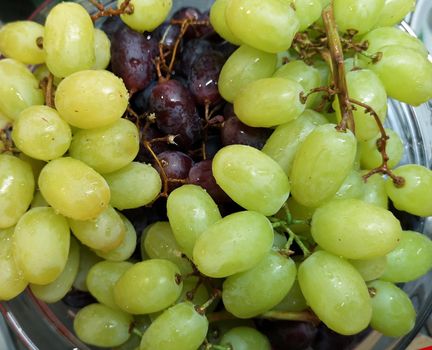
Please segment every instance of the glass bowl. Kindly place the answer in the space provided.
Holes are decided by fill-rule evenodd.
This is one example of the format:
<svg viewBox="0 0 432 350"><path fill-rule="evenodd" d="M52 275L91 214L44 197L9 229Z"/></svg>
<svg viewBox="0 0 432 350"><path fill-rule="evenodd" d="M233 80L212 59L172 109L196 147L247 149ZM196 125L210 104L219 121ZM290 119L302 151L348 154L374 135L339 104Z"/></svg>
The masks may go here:
<svg viewBox="0 0 432 350"><path fill-rule="evenodd" d="M72 330L73 315L75 311L62 302L48 305L36 299L28 289L12 301L0 303L0 310L18 339L30 350L70 350L87 350L94 349L82 343L74 334ZM389 100L388 118L386 125L399 133L405 146L405 154L401 163L417 163L432 169L432 101L415 108L397 101ZM429 273L414 282L406 283L403 288L411 298L417 312L417 318L415 327L407 336L398 339L385 337L378 333L373 331L360 343L355 346L356 350L380 350L389 349L404 350L418 333L427 320L432 311L432 270ZM405 215L402 219L403 229L411 229L425 234L432 238L432 217L422 218ZM208 9L213 1L209 0L173 0L173 11L185 6L193 6L203 11ZM43 23L50 9L60 1L54 0L47 0L40 5L29 19ZM95 7L86 0L76 0L91 12L95 12ZM401 29L415 35L407 24L403 23ZM101 2L108 6L113 5L115 1L105 0Z"/></svg>

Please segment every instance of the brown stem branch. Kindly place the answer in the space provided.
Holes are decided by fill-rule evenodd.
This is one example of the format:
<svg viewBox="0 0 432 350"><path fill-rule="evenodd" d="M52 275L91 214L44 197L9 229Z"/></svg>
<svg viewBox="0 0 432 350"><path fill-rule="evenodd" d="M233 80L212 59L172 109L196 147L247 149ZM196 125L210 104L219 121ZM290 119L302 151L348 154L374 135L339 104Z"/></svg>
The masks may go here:
<svg viewBox="0 0 432 350"><path fill-rule="evenodd" d="M117 16L123 14L132 14L134 10L134 8L132 4L130 4L131 0L125 0L123 1L118 9L111 8L105 9L104 5L98 1L96 0L88 0L89 2L95 6L98 10L95 14L91 16L92 21L94 22L98 19L102 17L108 17Z"/></svg>

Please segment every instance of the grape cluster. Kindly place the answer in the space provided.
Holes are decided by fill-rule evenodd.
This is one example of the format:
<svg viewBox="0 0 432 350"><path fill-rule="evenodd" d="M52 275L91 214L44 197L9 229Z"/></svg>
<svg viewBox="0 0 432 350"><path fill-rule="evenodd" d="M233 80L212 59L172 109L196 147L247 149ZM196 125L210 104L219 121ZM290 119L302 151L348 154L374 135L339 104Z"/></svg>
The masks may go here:
<svg viewBox="0 0 432 350"><path fill-rule="evenodd" d="M92 17L82 6L72 2L59 3L49 13L44 25L29 21L11 22L0 29L0 124L0 300L11 300L27 288L44 303L63 302L77 309L73 328L82 342L101 347L148 350L218 350L323 349L346 348L358 341L372 328L387 336L400 337L411 331L417 315L411 301L398 284L416 280L432 268L432 242L426 235L405 229L389 205L415 216L432 216L432 170L418 164L399 165L405 148L398 134L384 127L388 97L416 106L432 99L432 65L420 41L394 27L414 6L414 0L216 0L207 14L188 6L170 16L172 0L119 0L116 8L107 8L93 0L96 10ZM99 18L110 16L99 25Z"/></svg>

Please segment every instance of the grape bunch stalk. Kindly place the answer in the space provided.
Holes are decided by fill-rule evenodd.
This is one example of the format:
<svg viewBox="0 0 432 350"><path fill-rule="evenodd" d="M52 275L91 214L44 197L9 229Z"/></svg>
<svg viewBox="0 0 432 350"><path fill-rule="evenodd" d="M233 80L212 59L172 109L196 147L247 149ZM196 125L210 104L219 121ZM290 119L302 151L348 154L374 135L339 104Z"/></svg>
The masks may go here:
<svg viewBox="0 0 432 350"><path fill-rule="evenodd" d="M419 279L432 269L432 240L403 223L402 216L432 217L432 170L419 164L403 164L404 146L401 136L386 126L388 97L416 107L432 99L432 66L422 42L395 27L414 7L414 0L215 0L207 13L190 6L173 11L172 0L120 0L111 8L96 0L88 0L95 9L92 14L75 2L62 2L50 9L44 24L26 20L5 24L0 32L0 300L9 301L25 292L40 303L63 303L69 306L75 334L85 344L120 350L240 350L351 348L373 330L390 337L401 337L413 330L417 312L401 284Z"/></svg>

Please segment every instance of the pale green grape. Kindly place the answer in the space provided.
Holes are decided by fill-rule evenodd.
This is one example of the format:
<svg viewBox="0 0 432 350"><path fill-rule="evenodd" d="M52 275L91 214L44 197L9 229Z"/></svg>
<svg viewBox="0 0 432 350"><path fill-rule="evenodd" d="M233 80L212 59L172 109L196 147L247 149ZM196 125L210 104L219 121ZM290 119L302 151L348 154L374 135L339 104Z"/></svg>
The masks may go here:
<svg viewBox="0 0 432 350"><path fill-rule="evenodd" d="M114 172L124 167L133 161L138 153L139 149L139 137L138 130L135 124L128 120L122 118L107 126L91 129L83 129L75 133L69 151L69 155L74 158L82 161L101 174Z"/></svg>
<svg viewBox="0 0 432 350"><path fill-rule="evenodd" d="M182 257L182 251L175 238L169 222L155 222L146 228L142 236L141 243L141 251L143 257L147 256L153 259L159 258L168 260L174 263L179 269L183 275L185 275L192 272L192 265L188 260Z"/></svg>
<svg viewBox="0 0 432 350"><path fill-rule="evenodd" d="M172 7L172 0L131 0L129 5L133 6L133 14L122 14L120 17L127 25L136 31L141 32L148 31L152 31L165 21ZM116 5L120 8L124 0L118 0Z"/></svg>
<svg viewBox="0 0 432 350"><path fill-rule="evenodd" d="M104 174L105 179L109 186L111 193L111 205L119 210L135 208L150 204L152 202L157 198L162 188L162 182L159 174L156 169L150 165L137 162L133 162L114 172L108 174Z"/></svg>
<svg viewBox="0 0 432 350"><path fill-rule="evenodd" d="M78 273L73 283L73 287L81 291L88 291L86 280L89 271L91 267L103 259L98 256L89 248L83 245L80 245L80 257L79 268Z"/></svg>
<svg viewBox="0 0 432 350"><path fill-rule="evenodd" d="M386 268L387 260L386 256L382 256L380 257L363 260L348 260L357 270L361 275L365 281L371 281L380 278L383 274Z"/></svg>
<svg viewBox="0 0 432 350"><path fill-rule="evenodd" d="M310 226L307 222L311 220L314 212L317 209L313 208L304 206L296 201L293 197L290 197L286 203L288 206L289 212L293 219L300 220L304 221L306 223L301 223L291 224L290 229L297 233L306 232L310 230Z"/></svg>
<svg viewBox="0 0 432 350"><path fill-rule="evenodd" d="M98 304L91 304L79 310L74 319L73 326L75 332L80 340L88 344L103 347L112 347L121 345L129 339L130 335L129 329L133 321L133 317L124 312L118 310L114 310L104 305Z"/></svg>
<svg viewBox="0 0 432 350"><path fill-rule="evenodd" d="M407 294L392 283L378 280L369 283L368 286L372 291L373 295L371 299L372 309L373 309L371 323L372 328L389 337L400 337L411 331L415 324L416 318L416 313L410 299Z"/></svg>
<svg viewBox="0 0 432 350"><path fill-rule="evenodd" d="M273 310L289 312L297 312L302 311L308 308L307 303L301 291L300 286L297 280L296 280L286 296L282 300L279 304L274 307Z"/></svg>
<svg viewBox="0 0 432 350"><path fill-rule="evenodd" d="M292 8L289 2L276 0L268 0L264 2L260 0L232 0L227 3L225 14L226 21L232 33L244 43L248 45L267 52L277 53L288 49L291 45L294 36L299 28L299 21L295 12Z"/></svg>
<svg viewBox="0 0 432 350"><path fill-rule="evenodd" d="M327 124L316 127L305 139L300 146L295 156L290 176L291 184L291 189L293 197L301 204L308 207L317 207L334 196L346 178L352 170L353 165L356 155L356 150L357 142L355 137L350 131L342 132L336 130L334 124Z"/></svg>
<svg viewBox="0 0 432 350"><path fill-rule="evenodd" d="M394 175L403 177L406 181L402 187L398 187L388 178L385 185L387 193L396 208L407 212L414 215L423 216L432 216L432 171L429 169L420 165L412 164L404 165L393 170Z"/></svg>
<svg viewBox="0 0 432 350"><path fill-rule="evenodd" d="M24 64L12 59L2 59L0 62L0 113L4 114L5 117L12 120L16 119L21 111L30 106L35 105L40 105L44 104L44 97L42 91L39 87L39 83L35 77Z"/></svg>
<svg viewBox="0 0 432 350"><path fill-rule="evenodd" d="M91 69L102 70L107 68L110 62L111 57L111 53L110 49L111 47L111 43L108 37L105 32L95 27L94 36L95 62Z"/></svg>
<svg viewBox="0 0 432 350"><path fill-rule="evenodd" d="M287 238L283 234L279 234L279 233L275 231L274 233L273 244L273 250L277 250L282 249L284 248L287 242Z"/></svg>
<svg viewBox="0 0 432 350"><path fill-rule="evenodd" d="M44 207L31 209L21 217L16 226L14 232L14 255L17 265L22 269L24 278L31 283L44 285L50 283L57 279L64 269L67 262L70 243L70 235L69 226L66 219L62 216L56 213L52 208Z"/></svg>
<svg viewBox="0 0 432 350"><path fill-rule="evenodd" d="M29 156L24 153L20 153L17 158L19 158L27 163L31 166L33 173L35 181L39 178L39 175L44 166L47 164L46 162L38 159L35 159Z"/></svg>
<svg viewBox="0 0 432 350"><path fill-rule="evenodd" d="M106 126L115 122L123 115L127 108L129 95L123 81L112 73L104 70L85 70L73 74L62 80L58 86L55 97L55 105L61 117L73 126L84 129L98 128Z"/></svg>
<svg viewBox="0 0 432 350"><path fill-rule="evenodd" d="M34 177L30 165L16 157L5 154L0 154L0 224L0 228L7 228L16 224L21 216L24 214L32 201L35 185Z"/></svg>
<svg viewBox="0 0 432 350"><path fill-rule="evenodd" d="M184 302L176 305L166 310L154 321L143 335L139 350L194 350L198 349L205 339L208 329L208 322L206 317L198 313L192 303Z"/></svg>
<svg viewBox="0 0 432 350"><path fill-rule="evenodd" d="M373 55L379 52L382 47L393 45L410 48L417 51L427 57L428 52L423 42L417 38L395 27L381 27L373 30L364 35L361 39L362 42L367 41L368 47L365 53L369 55Z"/></svg>
<svg viewBox="0 0 432 350"><path fill-rule="evenodd" d="M267 337L255 329L251 327L237 327L233 328L224 334L220 342L221 345L231 345L231 348L237 350L271 350L271 345Z"/></svg>
<svg viewBox="0 0 432 350"><path fill-rule="evenodd" d="M15 59L25 64L40 64L45 62L45 55L44 50L39 47L35 41L39 38L43 38L44 34L44 28L41 24L31 21L17 21L15 22L11 22L4 25L0 28L0 52L6 57Z"/></svg>
<svg viewBox="0 0 432 350"><path fill-rule="evenodd" d="M211 7L209 16L210 22L215 31L224 39L236 45L241 45L241 40L236 37L232 32L228 26L226 22L225 15L226 6L230 0L216 0Z"/></svg>
<svg viewBox="0 0 432 350"><path fill-rule="evenodd" d="M252 82L261 79L271 77L276 68L277 57L275 54L264 52L246 45L242 45L227 60L221 70L218 82L218 88L220 93L226 101L233 102L240 90ZM216 0L215 5L219 3L220 0Z"/></svg>
<svg viewBox="0 0 432 350"><path fill-rule="evenodd" d="M378 149L377 143L381 136L378 136L378 138L373 138L367 141L361 142L358 144L360 155L360 161L362 169L373 169L379 167L383 162L381 153ZM404 150L404 146L402 141L399 135L395 131L386 128L386 134L390 137L387 141L386 148L386 152L389 157L388 164L387 162L389 168L394 168L401 160L403 156Z"/></svg>
<svg viewBox="0 0 432 350"><path fill-rule="evenodd" d="M177 303L189 301L196 305L202 305L209 300L210 296L209 292L203 283L202 284L197 276L191 276L183 279L183 288L181 294L176 302ZM191 291L196 291L192 295L188 295ZM195 289L199 282L199 287L195 290ZM194 296L191 300L189 296ZM208 312L209 308L205 310Z"/></svg>
<svg viewBox="0 0 432 350"><path fill-rule="evenodd" d="M374 72L368 69L362 69L349 72L346 74L347 86L350 98L366 104L372 108L378 115L382 123L386 119L387 107L387 95L384 87L380 80ZM356 109L353 113L355 125L356 138L361 141L365 141L375 137L379 131L377 124L373 116L365 112L365 108L356 105ZM333 107L336 111L338 120L341 120L341 115L338 100L334 100Z"/></svg>
<svg viewBox="0 0 432 350"><path fill-rule="evenodd" d="M94 26L89 14L83 6L76 3L68 2L63 2L52 8L47 17L45 24L45 28L43 44L44 50L46 54L46 63L50 71L57 77L66 77L73 73L83 70L91 68L95 62L94 41Z"/></svg>
<svg viewBox="0 0 432 350"><path fill-rule="evenodd" d="M71 130L69 126L58 114L55 110L47 106L31 106L21 112L17 120L15 121L12 133L12 138L16 145L21 151L34 158L46 161L60 157L65 154L69 147L71 142L72 136Z"/></svg>
<svg viewBox="0 0 432 350"><path fill-rule="evenodd" d="M13 256L14 245L14 240L13 236L15 227L13 227L6 229L0 229L0 300L9 300L14 298L22 292L27 287L28 283L25 279L22 271L17 264Z"/></svg>
<svg viewBox="0 0 432 350"><path fill-rule="evenodd" d="M33 74L38 81L41 82L45 79L49 79L48 78L51 73L46 65L47 64L43 64L35 67L34 71L33 69ZM58 85L63 78L55 77L54 75L53 80L53 84L54 86L58 86Z"/></svg>
<svg viewBox="0 0 432 350"><path fill-rule="evenodd" d="M383 9L380 14L378 22L377 21L376 26L392 26L398 23L404 19L406 15L414 9L416 0L385 0L385 4Z"/></svg>
<svg viewBox="0 0 432 350"><path fill-rule="evenodd" d="M377 63L370 63L369 66L378 76L386 89L388 96L411 105L417 106L427 101L432 98L432 63L421 53L416 50L397 45L381 47L382 57Z"/></svg>
<svg viewBox="0 0 432 350"><path fill-rule="evenodd" d="M304 111L305 107L301 102L299 96L304 89L300 84L293 80L276 77L256 80L246 85L236 96L234 100L234 109L236 114L241 121L249 126L258 127L270 127L279 125L295 119Z"/></svg>
<svg viewBox="0 0 432 350"><path fill-rule="evenodd" d="M126 312L134 314L144 314L151 313L163 310L168 307L176 301L180 295L182 290L182 282L178 280L178 276L180 276L180 272L177 266L173 263L167 260L161 259L152 259L137 263L123 274L114 286L114 298L117 305Z"/></svg>
<svg viewBox="0 0 432 350"><path fill-rule="evenodd" d="M174 190L169 196L167 203L167 213L169 221L174 237L181 249L190 257L192 257L195 244L199 236L207 229L216 222L221 219L221 215L219 211L218 207L210 195L203 189L199 186L193 185L184 185Z"/></svg>
<svg viewBox="0 0 432 350"><path fill-rule="evenodd" d="M61 274L52 282L46 285L30 284L30 288L33 294L39 299L47 303L54 303L59 301L69 292L78 273L80 257L80 252L79 243L72 237L70 241L70 245L68 257L66 264Z"/></svg>
<svg viewBox="0 0 432 350"><path fill-rule="evenodd" d="M88 220L81 220L69 219L70 226L73 233L81 243L91 248L105 252L108 252L118 247L124 240L126 233L126 228L124 223L117 212L109 205L101 214L94 219Z"/></svg>
<svg viewBox="0 0 432 350"><path fill-rule="evenodd" d="M301 143L312 130L319 125L326 124L327 120L320 114L307 108L298 118L287 123L278 126L267 140L261 151L275 160L282 168L285 172L288 177L291 170L295 155Z"/></svg>
<svg viewBox="0 0 432 350"><path fill-rule="evenodd" d="M119 211L118 214L122 220L125 227L125 235L123 240L120 245L112 250L105 252L101 250L95 250L95 253L99 256L109 261L123 261L129 259L132 255L135 250L137 241L137 234L134 227L130 221L123 215Z"/></svg>
<svg viewBox="0 0 432 350"><path fill-rule="evenodd" d="M408 282L416 279L427 273L432 267L432 241L427 236L417 232L411 231L403 231L399 245L387 255L387 265L383 275L382 274L381 279L392 282Z"/></svg>
<svg viewBox="0 0 432 350"><path fill-rule="evenodd" d="M78 220L85 220L94 219L106 209L110 200L110 190L106 182L102 176L81 161L67 157L57 159L50 162L41 171L38 182L40 191L48 203L58 212L68 217Z"/></svg>
<svg viewBox="0 0 432 350"><path fill-rule="evenodd" d="M361 200L364 195L364 181L362 177L360 172L354 169L346 178L341 186L332 199L332 200L343 199L356 198Z"/></svg>
<svg viewBox="0 0 432 350"><path fill-rule="evenodd" d="M118 262L102 261L92 266L88 272L86 280L86 284L90 293L95 297L98 302L107 306L113 309L119 309L114 299L114 286L116 283L125 272L133 266L133 264L129 262Z"/></svg>
<svg viewBox="0 0 432 350"><path fill-rule="evenodd" d="M368 259L376 257L383 256L393 250L398 244L401 238L402 230L399 222L390 211L357 199L346 199L340 200L332 201L316 210L313 216L311 227L312 235L317 244L326 250L335 254L351 259Z"/></svg>
<svg viewBox="0 0 432 350"><path fill-rule="evenodd" d="M372 308L367 287L363 279L356 269L345 260L339 257L321 250L315 252L300 265L298 272L298 279L303 294L308 304L319 318L326 326L340 334L347 335L355 334L361 331L367 327L372 317Z"/></svg>
<svg viewBox="0 0 432 350"><path fill-rule="evenodd" d="M193 260L199 270L204 274L210 277L225 277L248 270L258 264L269 252L272 246L273 240L273 230L271 225L267 218L261 214L250 211L245 211L232 214L225 217L211 226L203 233L199 237L195 245L193 253Z"/></svg>
<svg viewBox="0 0 432 350"><path fill-rule="evenodd" d="M268 311L282 301L294 283L296 275L296 267L294 261L283 256L276 252L270 252L254 267L246 271L228 277L223 284L222 293L223 302L227 311L239 318L250 318Z"/></svg>
<svg viewBox="0 0 432 350"><path fill-rule="evenodd" d="M345 32L349 30L356 30L360 34L365 33L372 29L379 19L381 11L383 10L385 0L334 0L333 4L334 14L337 26L340 32Z"/></svg>
<svg viewBox="0 0 432 350"><path fill-rule="evenodd" d="M293 60L283 65L274 73L273 77L277 77L289 79L298 83L303 87L303 91L305 95L311 90L322 85L321 76L318 70L312 66L308 65L300 60ZM308 97L306 104L306 108L311 108L315 101L318 96L319 95L315 94Z"/></svg>
<svg viewBox="0 0 432 350"><path fill-rule="evenodd" d="M278 163L264 153L252 147L243 145L232 145L223 148L215 155L212 165L213 174L218 185L238 204L247 209L259 212L267 216L274 215L282 206L287 199L290 191L290 185L287 177Z"/></svg>
<svg viewBox="0 0 432 350"><path fill-rule="evenodd" d="M365 202L379 206L385 209L389 208L388 207L388 198L387 193L385 187L385 181L381 174L375 174L370 177L367 180L364 184L364 189L363 196L361 199ZM363 175L367 173L367 171L362 172Z"/></svg>
<svg viewBox="0 0 432 350"><path fill-rule="evenodd" d="M323 8L320 0L294 0L295 9L300 25L298 31L302 31L306 30L306 29L320 18Z"/></svg>

